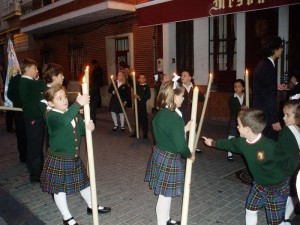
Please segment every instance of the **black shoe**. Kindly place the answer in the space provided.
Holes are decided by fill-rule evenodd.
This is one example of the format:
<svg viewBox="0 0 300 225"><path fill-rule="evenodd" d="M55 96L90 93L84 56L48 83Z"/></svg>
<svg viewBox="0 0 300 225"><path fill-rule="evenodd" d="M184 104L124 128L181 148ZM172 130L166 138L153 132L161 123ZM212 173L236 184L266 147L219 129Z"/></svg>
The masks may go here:
<svg viewBox="0 0 300 225"><path fill-rule="evenodd" d="M233 161L234 160L233 156L227 156L227 160L229 161Z"/></svg>
<svg viewBox="0 0 300 225"><path fill-rule="evenodd" d="M202 150L198 148L197 149L196 147L195 152L199 154L202 153Z"/></svg>
<svg viewBox="0 0 300 225"><path fill-rule="evenodd" d="M110 207L103 207L103 209L98 209L98 213L102 214L107 213L108 213L112 210L111 209ZM92 215L92 209L88 207L87 208L87 213L88 215Z"/></svg>
<svg viewBox="0 0 300 225"><path fill-rule="evenodd" d="M170 219L167 221L167 225L179 225L182 223L179 221L177 221Z"/></svg>
<svg viewBox="0 0 300 225"><path fill-rule="evenodd" d="M125 132L123 131L125 131L125 127L121 127L121 131Z"/></svg>
<svg viewBox="0 0 300 225"><path fill-rule="evenodd" d="M114 126L113 130L111 131L117 131L118 127L119 126Z"/></svg>
<svg viewBox="0 0 300 225"><path fill-rule="evenodd" d="M33 183L40 183L40 181L41 183L40 178L30 178L30 182Z"/></svg>
<svg viewBox="0 0 300 225"><path fill-rule="evenodd" d="M69 225L69 221L74 220L74 219L72 216L71 218L67 220L63 220L63 225ZM73 225L79 225L77 222Z"/></svg>
<svg viewBox="0 0 300 225"><path fill-rule="evenodd" d="M136 133L132 133L134 134L132 134L128 136L133 138L136 137Z"/></svg>

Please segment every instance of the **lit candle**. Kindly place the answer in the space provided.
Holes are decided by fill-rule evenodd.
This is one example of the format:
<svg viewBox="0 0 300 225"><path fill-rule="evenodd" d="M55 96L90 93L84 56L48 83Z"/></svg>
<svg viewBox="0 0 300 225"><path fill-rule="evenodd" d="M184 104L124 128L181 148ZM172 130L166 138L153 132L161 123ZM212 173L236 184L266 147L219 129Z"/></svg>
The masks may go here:
<svg viewBox="0 0 300 225"><path fill-rule="evenodd" d="M209 97L210 93L211 86L213 78L213 76L210 72L209 77L209 79L207 88L204 102L202 112L201 114L199 123L196 137L195 141L194 150L196 149L200 135L200 134L202 127L205 114L206 110Z"/></svg>
<svg viewBox="0 0 300 225"><path fill-rule="evenodd" d="M134 100L135 115L136 129L136 137L139 138L139 130L138 115L137 101L136 94L137 94L136 87L136 82L135 71L133 71L132 74L133 85L134 97L135 95Z"/></svg>
<svg viewBox="0 0 300 225"><path fill-rule="evenodd" d="M250 106L249 101L249 76L248 71L246 68L245 75L245 99L246 105L249 107Z"/></svg>
<svg viewBox="0 0 300 225"><path fill-rule="evenodd" d="M93 219L93 225L97 225L99 224L98 217L98 206L97 201L96 180L95 176L94 157L93 150L92 135L92 131L88 129L87 130L87 126L85 126L86 136L86 141L88 160L88 166L90 182L91 190L92 207ZM85 104L84 107L84 112L85 124L88 124L90 121L90 108L89 104ZM83 78L82 89L82 95L89 94L88 85L87 80L85 75ZM88 68L86 69L87 73L88 73Z"/></svg>
<svg viewBox="0 0 300 225"><path fill-rule="evenodd" d="M89 66L86 66L85 73L85 78L87 86L87 90L89 91Z"/></svg>
<svg viewBox="0 0 300 225"><path fill-rule="evenodd" d="M113 75L111 75L111 80L114 88L115 94L116 94L122 109L126 121L130 132L132 132L132 131L127 115L123 105L123 103L120 96L117 88L113 78Z"/></svg>
<svg viewBox="0 0 300 225"><path fill-rule="evenodd" d="M182 211L181 224L185 225L187 224L188 210L189 206L190 188L191 183L192 165L192 160L187 158L185 177L184 191L183 200ZM195 134L196 124L196 120L198 104L198 98L199 90L196 86L193 91L192 107L191 112L191 125L189 135L189 140L188 145L190 150L193 155L194 153Z"/></svg>

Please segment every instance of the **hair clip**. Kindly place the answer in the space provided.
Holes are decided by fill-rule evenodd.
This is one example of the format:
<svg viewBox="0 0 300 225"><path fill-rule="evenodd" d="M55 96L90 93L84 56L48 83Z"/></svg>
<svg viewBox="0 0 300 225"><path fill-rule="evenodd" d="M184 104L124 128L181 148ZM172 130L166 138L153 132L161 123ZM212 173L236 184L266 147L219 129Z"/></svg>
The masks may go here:
<svg viewBox="0 0 300 225"><path fill-rule="evenodd" d="M174 90L177 86L179 78L180 80L180 76L178 76L178 75L174 73L173 77L174 76L172 79L173 83L173 88Z"/></svg>

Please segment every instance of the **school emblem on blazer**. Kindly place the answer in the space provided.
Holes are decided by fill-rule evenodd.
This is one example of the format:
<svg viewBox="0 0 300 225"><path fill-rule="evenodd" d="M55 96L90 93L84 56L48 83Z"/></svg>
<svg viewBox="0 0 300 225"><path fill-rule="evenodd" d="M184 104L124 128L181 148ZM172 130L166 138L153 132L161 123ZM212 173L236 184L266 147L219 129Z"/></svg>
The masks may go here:
<svg viewBox="0 0 300 225"><path fill-rule="evenodd" d="M265 152L263 150L259 150L258 152L257 150L256 157L258 161L263 161L265 158Z"/></svg>

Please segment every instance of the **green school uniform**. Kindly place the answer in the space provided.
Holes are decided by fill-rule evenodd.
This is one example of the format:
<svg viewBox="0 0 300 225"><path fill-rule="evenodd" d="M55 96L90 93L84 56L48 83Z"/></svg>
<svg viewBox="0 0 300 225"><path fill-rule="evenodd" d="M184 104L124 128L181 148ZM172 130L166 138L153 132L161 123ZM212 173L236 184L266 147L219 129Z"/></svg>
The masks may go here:
<svg viewBox="0 0 300 225"><path fill-rule="evenodd" d="M256 182L264 186L271 186L281 184L286 178L286 176L282 169L278 165L279 157L276 153L276 142L272 140L267 138L262 135L259 140L254 143L248 143L245 138L224 139L220 139L216 141L216 146L217 148L241 154L243 155L247 163L249 170L253 177Z"/></svg>

